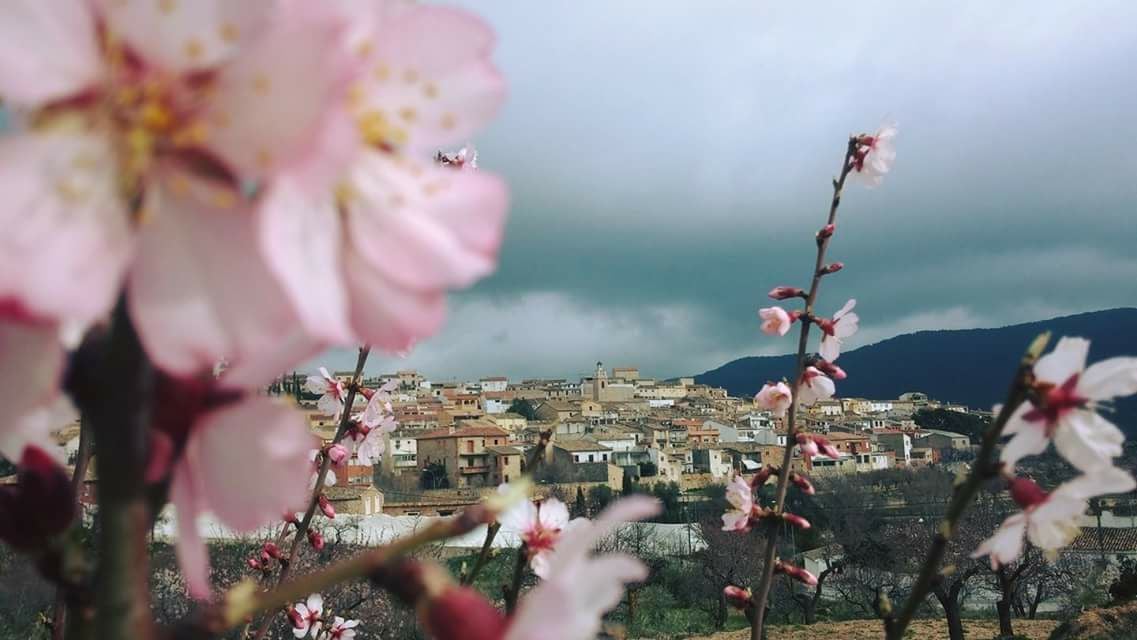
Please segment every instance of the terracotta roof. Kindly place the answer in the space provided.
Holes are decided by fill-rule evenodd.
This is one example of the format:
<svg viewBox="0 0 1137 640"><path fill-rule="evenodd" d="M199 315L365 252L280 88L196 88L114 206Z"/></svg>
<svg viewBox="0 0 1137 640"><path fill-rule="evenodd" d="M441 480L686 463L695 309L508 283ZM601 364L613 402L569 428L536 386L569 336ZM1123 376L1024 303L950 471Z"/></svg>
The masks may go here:
<svg viewBox="0 0 1137 640"><path fill-rule="evenodd" d="M433 431L417 436L418 440L427 439L432 439L468 437L508 437L508 432L501 428L493 425L484 425L466 424L468 425L457 428L452 432L448 429L441 429Z"/></svg>
<svg viewBox="0 0 1137 640"><path fill-rule="evenodd" d="M1137 553L1137 528L1127 527L1101 527L1101 544L1099 545L1098 529L1094 527L1084 527L1078 537L1067 547L1067 551L1079 553L1098 553L1103 548L1106 553Z"/></svg>

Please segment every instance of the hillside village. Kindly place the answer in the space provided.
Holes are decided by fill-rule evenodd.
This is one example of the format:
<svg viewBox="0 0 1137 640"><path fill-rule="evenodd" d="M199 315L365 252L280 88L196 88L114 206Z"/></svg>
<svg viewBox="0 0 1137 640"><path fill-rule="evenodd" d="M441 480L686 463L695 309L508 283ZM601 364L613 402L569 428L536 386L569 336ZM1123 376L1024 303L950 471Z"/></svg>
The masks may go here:
<svg viewBox="0 0 1137 640"><path fill-rule="evenodd" d="M552 437L538 481L559 487L563 494L602 485L619 492L628 481L646 485L675 482L684 491L726 481L735 472L752 472L767 464L780 465L786 438L782 420L754 406L752 398L730 397L725 390L695 383L693 378L662 380L642 376L636 367L606 368L598 362L593 374L577 380L535 379L512 381L500 375L463 382L434 382L414 370L365 378L364 387L375 388L396 380L391 402L399 428L387 436L386 455L373 468L351 460L344 481L330 495L347 513L406 515L447 515L476 500L486 491L520 476L529 450L537 444L542 431L551 431ZM842 454L836 460L822 455L806 460L795 453L793 468L815 475L850 474L899 467L913 467L967 458L971 447L968 435L918 427L912 416L921 409L941 409L988 418L990 413L936 401L915 390L894 399L836 398L817 402L803 413L809 428L826 436ZM315 399L302 393L303 376L295 375L280 379L271 391L296 395L306 410L313 430L329 444L335 433L333 418L316 410ZM335 378L350 382L352 372L334 372Z"/></svg>

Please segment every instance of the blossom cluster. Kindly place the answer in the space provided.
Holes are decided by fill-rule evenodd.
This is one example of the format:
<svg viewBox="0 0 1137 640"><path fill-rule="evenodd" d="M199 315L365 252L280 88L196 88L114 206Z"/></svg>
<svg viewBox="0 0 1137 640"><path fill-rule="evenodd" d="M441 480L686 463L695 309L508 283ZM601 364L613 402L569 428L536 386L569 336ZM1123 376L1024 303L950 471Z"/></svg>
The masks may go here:
<svg viewBox="0 0 1137 640"><path fill-rule="evenodd" d="M331 346L363 343L398 353L436 332L444 319L446 291L468 286L495 268L507 207L508 193L501 179L478 170L473 148L439 156L439 150L460 145L490 121L504 100L505 86L491 60L495 35L481 19L462 10L390 0L346 2L192 0L153 2L13 0L1 10L5 37L0 38L0 99L20 117L17 129L0 137L0 220L8 230L0 239L0 382L22 390L0 408L0 456L20 461L29 447L56 452L48 434L76 415L62 386L68 354L112 323L129 322L159 376L150 432L146 483L167 487L178 516L178 558L194 597L210 596L208 556L196 522L206 512L235 531L250 531L302 506L313 438L300 411L255 393L282 372ZM325 453L341 463L351 454L365 464L381 454L383 433L394 428L385 388L374 394L347 437ZM321 392L320 408L336 410L346 394L343 385L327 383Z"/></svg>
<svg viewBox="0 0 1137 640"><path fill-rule="evenodd" d="M1103 495L1128 492L1137 487L1137 482L1129 471L1116 467L1113 460L1122 454L1124 434L1099 412L1113 399L1137 393L1137 357L1116 357L1086 366L1090 345L1088 339L1064 336L1053 350L1034 364L1030 398L1016 408L1007 421L1002 434L1012 436L1002 449L1000 460L1011 498L1023 510L1008 517L995 533L974 552L973 557L988 556L993 569L1012 562L1022 553L1025 538L1040 549L1053 553L1072 542L1080 530L1078 520L1089 508L1088 500ZM1044 453L1052 441L1059 454L1076 469L1079 475L1047 493L1031 478L1016 475L1016 467L1023 458Z"/></svg>

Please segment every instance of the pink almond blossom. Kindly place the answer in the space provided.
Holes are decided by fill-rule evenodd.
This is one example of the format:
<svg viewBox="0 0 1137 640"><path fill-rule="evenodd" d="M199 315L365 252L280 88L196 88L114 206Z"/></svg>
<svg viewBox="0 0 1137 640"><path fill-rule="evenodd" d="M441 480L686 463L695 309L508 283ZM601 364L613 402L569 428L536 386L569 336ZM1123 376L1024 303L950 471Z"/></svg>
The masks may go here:
<svg viewBox="0 0 1137 640"><path fill-rule="evenodd" d="M1118 427L1098 413L1098 408L1115 398L1137 393L1137 357L1118 357L1104 360L1085 367L1090 344L1085 338L1063 337L1051 352L1039 359L1033 369L1041 402L1032 401L1021 405L1006 423L1004 434L1012 436L1002 449L1001 460L1010 470L1024 457L1043 453L1052 439L1059 454L1085 474L1112 465L1113 458L1121 455L1124 435Z"/></svg>
<svg viewBox="0 0 1137 640"><path fill-rule="evenodd" d="M0 210L0 224L13 231L0 238L0 299L13 298L37 315L86 325L107 314L125 283L131 315L147 352L160 367L174 374L194 376L224 358L240 363L280 352L297 323L283 291L255 250L253 216L247 212L244 184L266 180L299 161L326 172L342 165L351 150L351 137L339 135L333 107L342 103L358 64L344 41L344 23L330 11L289 2L287 11L270 0L169 2L13 0L5 5L0 37L0 96L29 115L27 128L0 139L0 191L9 205ZM277 371L250 372L245 384L256 385ZM315 354L318 345L309 345L297 358Z"/></svg>
<svg viewBox="0 0 1137 640"><path fill-rule="evenodd" d="M793 322L789 313L777 306L759 309L759 315L762 320L761 329L765 334L782 336L786 335L789 331Z"/></svg>
<svg viewBox="0 0 1137 640"><path fill-rule="evenodd" d="M750 529L750 519L754 509L753 491L750 483L743 479L741 475L735 475L727 485L725 497L732 508L722 515L723 531L745 531Z"/></svg>
<svg viewBox="0 0 1137 640"><path fill-rule="evenodd" d="M172 473L171 500L177 510L177 556L191 594L200 599L210 596L209 557L197 524L198 515L211 512L220 523L235 531L247 532L277 520L282 512L300 506L307 484L308 454L313 438L302 415L286 405L264 397L252 396L205 412L195 420L183 453Z"/></svg>
<svg viewBox="0 0 1137 640"><path fill-rule="evenodd" d="M1021 554L1024 536L1034 545L1045 551L1055 551L1069 544L1080 533L1079 518L1089 507L1088 500L1097 496L1132 491L1137 484L1129 473L1111 465L1088 474L1080 476L1061 485L1051 493L1046 492L1030 479L1018 477L1011 481L1010 494L1023 510L1007 518L995 533L972 553L973 558L989 556L992 568L1011 563Z"/></svg>
<svg viewBox="0 0 1137 640"><path fill-rule="evenodd" d="M833 381L814 366L809 366L803 373L798 390L799 402L806 407L818 401L831 398L835 392L835 385Z"/></svg>
<svg viewBox="0 0 1137 640"><path fill-rule="evenodd" d="M320 366L319 375L311 375L307 377L305 384L305 390L311 393L320 394L317 404L317 408L322 414L338 418L344 407L346 392L344 384L336 378L330 375L326 368Z"/></svg>
<svg viewBox="0 0 1137 640"><path fill-rule="evenodd" d="M310 594L305 602L295 604L289 611L289 616L293 629L293 633L296 638L303 638L310 635L314 637L318 636L323 625L322 619L323 609L323 600L321 594Z"/></svg>
<svg viewBox="0 0 1137 640"><path fill-rule="evenodd" d="M436 149L460 142L489 122L504 99L504 84L490 61L495 36L485 23L465 11L428 5L402 4L389 0L352 12L362 26L354 32L355 47L367 72L352 86L346 108L354 121L358 148L346 170L338 174L335 192L316 192L304 186L311 178L301 169L269 186L257 214L260 247L311 334L334 342L350 335L392 352L403 351L439 330L445 314L445 292L466 287L495 270L507 207L507 191L501 179L481 172L436 164Z"/></svg>
<svg viewBox="0 0 1137 640"><path fill-rule="evenodd" d="M625 523L639 520L659 514L659 502L645 496L631 496L617 500L594 520L587 520L559 543L549 559L549 577L524 595L503 640L545 640L554 636L559 640L592 640L601 629L603 614L620 603L626 584L645 580L649 572L641 561L629 555L617 553L594 555L591 549Z"/></svg>
<svg viewBox="0 0 1137 640"><path fill-rule="evenodd" d="M776 383L768 383L755 395L754 402L759 407L771 411L774 416L780 417L784 416L792 402L792 394L789 386L782 382Z"/></svg>
<svg viewBox="0 0 1137 640"><path fill-rule="evenodd" d="M356 635L356 628L360 624L360 620L349 619L345 619L339 616L334 616L333 621L327 631L327 638L330 640L353 640Z"/></svg>
<svg viewBox="0 0 1137 640"><path fill-rule="evenodd" d="M843 340L855 334L859 327L859 316L852 310L856 303L856 299L850 299L842 308L833 315L832 319L819 319L817 323L823 332L819 350L820 356L828 362L833 362L839 357Z"/></svg>
<svg viewBox="0 0 1137 640"><path fill-rule="evenodd" d="M562 533L571 522L568 510L564 503L557 499L551 497L540 501L523 500L499 517L499 522L507 529L518 532L529 556L530 565L535 574L542 578L549 578L549 558L561 537Z"/></svg>
<svg viewBox="0 0 1137 640"><path fill-rule="evenodd" d="M867 186L872 187L879 186L882 182L884 176L889 173L895 160L896 153L894 143L894 139L898 131L895 123L885 123L872 135L861 136L858 140L858 147L853 158L852 175Z"/></svg>

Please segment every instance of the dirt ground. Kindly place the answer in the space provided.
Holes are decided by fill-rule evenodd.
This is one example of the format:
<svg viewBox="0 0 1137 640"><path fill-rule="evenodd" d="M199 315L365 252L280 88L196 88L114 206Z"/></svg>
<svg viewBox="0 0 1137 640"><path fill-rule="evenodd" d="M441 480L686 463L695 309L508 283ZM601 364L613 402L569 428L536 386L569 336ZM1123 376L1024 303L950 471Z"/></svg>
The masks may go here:
<svg viewBox="0 0 1137 640"><path fill-rule="evenodd" d="M862 620L831 623L820 623L809 626L792 625L769 627L768 640L881 640L883 636L879 621ZM948 636L945 621L917 620L912 623L906 638L913 640L945 640ZM1057 621L1043 620L1014 620L1014 633L1032 640L1046 640L1057 625ZM968 640L990 640L998 635L998 621L965 621L965 630ZM749 640L749 630L720 633L690 640Z"/></svg>

